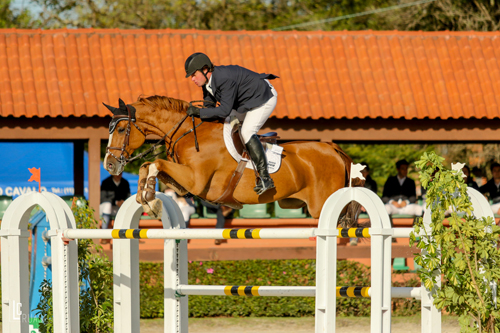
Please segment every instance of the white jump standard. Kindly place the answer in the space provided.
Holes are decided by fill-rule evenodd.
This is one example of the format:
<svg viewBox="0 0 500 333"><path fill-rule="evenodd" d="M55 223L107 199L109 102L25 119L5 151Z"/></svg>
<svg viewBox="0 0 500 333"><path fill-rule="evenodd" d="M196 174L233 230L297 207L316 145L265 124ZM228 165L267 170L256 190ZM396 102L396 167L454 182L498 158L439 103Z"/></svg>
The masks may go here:
<svg viewBox="0 0 500 333"><path fill-rule="evenodd" d="M441 313L433 306L430 294L424 287L412 288L396 288L391 286L391 246L393 237L408 237L413 228L392 229L388 215L380 198L369 189L359 188L342 188L330 196L323 207L317 228L263 229L186 229L181 211L172 199L161 193L156 194L163 204L162 224L164 229L159 230L137 229L142 209L132 196L121 207L116 217L113 230L76 230L74 218L69 208L63 200L51 193L26 193L15 200L6 211L1 227L2 253L2 308L4 331L11 333L28 333L28 324L21 321L12 321L8 316L13 313L16 304L29 302L27 225L31 208L38 203L46 211L51 227L48 233L52 243L54 333L79 333L79 296L77 254L77 239L114 239L113 250L113 280L114 331L122 333L140 333L139 282L139 239L164 239L164 333L183 333L188 331L188 295L216 295L254 297L272 296L315 297L315 332L335 333L336 297L352 297L371 298L371 332L391 332L391 299L399 297L422 299L422 332L441 333ZM317 236L316 273L316 286L217 286L187 285L187 239L306 239ZM337 237L371 237L371 286L336 286L337 262ZM343 208L353 200L364 206L371 220L371 228L340 229L335 226ZM475 210L478 215L493 215L481 194L469 190ZM427 211L423 219L428 223L431 215Z"/></svg>

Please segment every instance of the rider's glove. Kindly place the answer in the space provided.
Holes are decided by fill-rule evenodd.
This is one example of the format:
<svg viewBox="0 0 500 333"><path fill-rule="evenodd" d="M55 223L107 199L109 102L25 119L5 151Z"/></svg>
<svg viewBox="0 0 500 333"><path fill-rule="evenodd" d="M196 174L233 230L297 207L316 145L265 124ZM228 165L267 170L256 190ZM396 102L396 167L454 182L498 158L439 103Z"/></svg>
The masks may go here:
<svg viewBox="0 0 500 333"><path fill-rule="evenodd" d="M190 116L200 117L200 108L196 107L192 105L190 105L187 110L187 115Z"/></svg>

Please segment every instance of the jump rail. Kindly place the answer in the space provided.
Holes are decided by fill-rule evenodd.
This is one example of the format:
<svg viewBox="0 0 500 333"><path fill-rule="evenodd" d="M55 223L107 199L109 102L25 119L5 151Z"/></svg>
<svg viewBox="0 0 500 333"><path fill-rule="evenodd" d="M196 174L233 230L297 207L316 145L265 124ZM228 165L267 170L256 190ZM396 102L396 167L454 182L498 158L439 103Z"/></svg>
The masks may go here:
<svg viewBox="0 0 500 333"><path fill-rule="evenodd" d="M77 249L76 243L79 238L113 238L114 308L114 328L116 332L139 332L139 269L138 242L140 238L164 239L164 307L165 321L164 332L187 332L187 297L179 297L185 295L267 296L308 296L316 298L315 322L316 332L335 332L336 297L371 297L371 332L391 332L391 298L400 297L422 298L422 332L441 332L441 313L433 306L430 291L420 288L391 288L391 245L393 237L408 237L412 228L391 229L389 218L379 197L368 189L360 188L344 188L332 194L323 207L317 228L291 229L186 229L180 208L167 195L156 193L163 204L163 230L143 230L137 229L142 208L132 196L123 204L116 217L114 230L77 230L71 211L63 200L51 193L28 193L17 198L8 208L1 227L2 291L3 327L5 332L21 333L28 332L27 312L29 299L27 225L31 209L38 203L46 212L51 228L48 234L52 241L53 267L54 333L79 332ZM234 286L203 286L187 284L187 239L271 239L282 238L294 239L317 237L316 287ZM337 237L371 237L371 287L336 287ZM342 209L353 200L363 205L370 217L372 227L361 229L337 229L336 223ZM468 189L477 216L493 216L488 203L476 190ZM424 223L430 224L430 212L425 212Z"/></svg>

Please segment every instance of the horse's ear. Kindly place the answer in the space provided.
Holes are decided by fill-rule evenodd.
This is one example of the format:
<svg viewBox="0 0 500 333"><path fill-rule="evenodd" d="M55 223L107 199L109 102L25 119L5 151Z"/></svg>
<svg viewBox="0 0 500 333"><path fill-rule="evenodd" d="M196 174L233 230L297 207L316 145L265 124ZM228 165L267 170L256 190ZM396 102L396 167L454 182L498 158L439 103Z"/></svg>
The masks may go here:
<svg viewBox="0 0 500 333"><path fill-rule="evenodd" d="M119 108L125 110L126 112L127 108L126 105L122 99L119 99Z"/></svg>
<svg viewBox="0 0 500 333"><path fill-rule="evenodd" d="M109 109L112 113L116 115L117 114L119 113L119 109L111 106L104 103L103 104L104 106Z"/></svg>

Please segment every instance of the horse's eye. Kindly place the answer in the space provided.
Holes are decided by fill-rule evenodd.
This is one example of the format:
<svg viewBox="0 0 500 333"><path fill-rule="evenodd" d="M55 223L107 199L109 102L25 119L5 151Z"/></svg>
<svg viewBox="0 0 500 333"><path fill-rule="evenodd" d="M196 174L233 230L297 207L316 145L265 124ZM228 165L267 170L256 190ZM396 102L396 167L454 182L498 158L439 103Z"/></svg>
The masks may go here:
<svg viewBox="0 0 500 333"><path fill-rule="evenodd" d="M125 131L125 129L123 128L118 128L118 132L119 134L123 134Z"/></svg>

